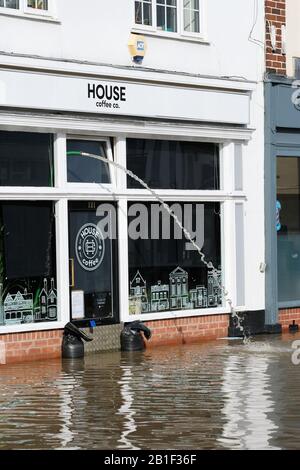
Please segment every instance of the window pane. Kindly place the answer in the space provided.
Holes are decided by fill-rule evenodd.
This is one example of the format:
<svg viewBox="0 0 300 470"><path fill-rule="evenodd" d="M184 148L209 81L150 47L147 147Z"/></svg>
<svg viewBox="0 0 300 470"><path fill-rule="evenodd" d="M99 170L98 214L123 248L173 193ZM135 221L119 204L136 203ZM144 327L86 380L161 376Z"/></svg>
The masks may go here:
<svg viewBox="0 0 300 470"><path fill-rule="evenodd" d="M115 287L116 277L115 269L116 265L115 248L115 244L111 237L105 237L102 228L113 231L114 218L116 212L114 204L109 204L110 208L106 208L102 216L98 211L101 206L102 202L90 201L88 202L73 202L69 203L69 256L73 263L73 279L70 279L72 287L72 292L79 290L83 292L84 298L84 307L79 318L72 310L72 318L82 321L89 319L111 319L116 316L116 291Z"/></svg>
<svg viewBox="0 0 300 470"><path fill-rule="evenodd" d="M4 7L8 8L17 9L19 8L19 0L0 0L0 7Z"/></svg>
<svg viewBox="0 0 300 470"><path fill-rule="evenodd" d="M211 261L218 271L215 275L201 263L199 254L195 251L188 251L185 236L181 239L175 239L173 218L170 223L170 237L165 240L160 229L159 239L151 238L152 230L157 228L157 220L153 215L156 203L143 203L148 222L142 226L148 225L148 234L143 233L144 239L133 239L129 224L129 307L131 315L143 313L213 307L220 307L222 303L221 274L220 223L220 205L213 203L202 204L204 217L199 228L203 230L204 241L203 250L207 261ZM189 203L191 217L195 223L196 204ZM182 213L182 221L188 205L177 203ZM128 216L130 225L134 220L134 216ZM133 208L133 203L129 203L129 210ZM165 214L163 208L161 213Z"/></svg>
<svg viewBox="0 0 300 470"><path fill-rule="evenodd" d="M30 8L44 10L48 10L48 0L27 0L27 6Z"/></svg>
<svg viewBox="0 0 300 470"><path fill-rule="evenodd" d="M9 132L0 131L0 186L53 186L53 160L52 135L48 134Z"/></svg>
<svg viewBox="0 0 300 470"><path fill-rule="evenodd" d="M191 30L192 32L196 32L196 33L200 32L199 12L195 11L192 11L192 15Z"/></svg>
<svg viewBox="0 0 300 470"><path fill-rule="evenodd" d="M192 9L196 9L199 10L199 0L184 0L184 8Z"/></svg>
<svg viewBox="0 0 300 470"><path fill-rule="evenodd" d="M55 221L54 208L52 202L32 202L20 203L2 202L0 206L0 293L0 323L5 325L49 321L57 320L56 262L55 255Z"/></svg>
<svg viewBox="0 0 300 470"><path fill-rule="evenodd" d="M135 4L135 23L138 24L142 24L142 2L138 1L136 1Z"/></svg>
<svg viewBox="0 0 300 470"><path fill-rule="evenodd" d="M148 25L152 25L152 1L150 0L144 0L140 1L135 1L135 23L140 24Z"/></svg>
<svg viewBox="0 0 300 470"><path fill-rule="evenodd" d="M167 31L172 32L176 32L177 30L177 9L175 8L167 8Z"/></svg>
<svg viewBox="0 0 300 470"><path fill-rule="evenodd" d="M199 33L200 31L200 20L199 1L193 0L184 0L184 30L190 32L194 32Z"/></svg>
<svg viewBox="0 0 300 470"><path fill-rule="evenodd" d="M189 32L192 31L191 28L191 15L190 10L184 9L184 30Z"/></svg>
<svg viewBox="0 0 300 470"><path fill-rule="evenodd" d="M146 25L152 25L152 7L150 3L146 3L144 4L143 19L143 24Z"/></svg>
<svg viewBox="0 0 300 470"><path fill-rule="evenodd" d="M276 206L277 214L277 218L276 225L278 237L278 296L280 302L300 300L300 159L293 157L279 157L277 160L277 202Z"/></svg>
<svg viewBox="0 0 300 470"><path fill-rule="evenodd" d="M154 189L191 189L216 190L220 188L219 177L219 150L217 145L209 143L184 142L136 139L127 139L127 167ZM128 177L127 182L129 188L140 188L140 185L134 180Z"/></svg>
<svg viewBox="0 0 300 470"><path fill-rule="evenodd" d="M67 160L68 178L68 182L87 183L110 183L109 169L107 164L94 158L77 155L72 155L72 152L80 153L81 152L102 156L106 158L106 144L103 142L79 140L69 140L67 143L67 151L68 155Z"/></svg>
<svg viewBox="0 0 300 470"><path fill-rule="evenodd" d="M161 6L157 6L157 28L160 29L165 30L166 28L166 22L165 11L165 7Z"/></svg>

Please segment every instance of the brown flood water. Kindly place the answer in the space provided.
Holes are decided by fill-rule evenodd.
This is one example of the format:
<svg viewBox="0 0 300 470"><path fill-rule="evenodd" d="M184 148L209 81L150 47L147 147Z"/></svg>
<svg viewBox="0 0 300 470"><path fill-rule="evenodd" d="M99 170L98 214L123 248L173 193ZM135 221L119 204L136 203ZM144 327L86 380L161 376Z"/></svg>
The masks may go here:
<svg viewBox="0 0 300 470"><path fill-rule="evenodd" d="M175 449L300 449L300 366L291 364L292 341L300 338L298 334L281 337L256 337L251 344L246 346L235 340L221 340L209 343L178 347L167 347L141 353L104 353L87 357L83 360L62 362L58 360L18 365L0 366L0 449L142 449L146 450Z"/></svg>

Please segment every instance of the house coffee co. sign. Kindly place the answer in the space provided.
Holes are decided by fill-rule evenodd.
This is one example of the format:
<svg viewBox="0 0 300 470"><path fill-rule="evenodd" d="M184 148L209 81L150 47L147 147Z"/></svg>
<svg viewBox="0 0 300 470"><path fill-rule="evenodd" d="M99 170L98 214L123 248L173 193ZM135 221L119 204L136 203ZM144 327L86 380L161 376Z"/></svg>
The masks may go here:
<svg viewBox="0 0 300 470"><path fill-rule="evenodd" d="M150 84L108 80L93 80L84 78L47 73L0 70L0 106L28 109L35 109L64 112L105 114L138 117L226 123L245 125L249 124L250 96L247 91L230 90L207 88Z"/></svg>
<svg viewBox="0 0 300 470"><path fill-rule="evenodd" d="M117 110L121 109L122 103L126 102L126 86L122 86L110 84L106 84L98 83L100 84L92 83L88 83L87 85L88 99L94 100L96 108L101 108L104 110L113 109Z"/></svg>

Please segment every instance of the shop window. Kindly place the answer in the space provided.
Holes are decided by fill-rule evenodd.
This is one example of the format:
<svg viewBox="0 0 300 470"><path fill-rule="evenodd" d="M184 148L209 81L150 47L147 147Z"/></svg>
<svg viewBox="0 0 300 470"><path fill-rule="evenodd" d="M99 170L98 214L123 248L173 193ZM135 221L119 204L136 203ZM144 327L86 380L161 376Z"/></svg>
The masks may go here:
<svg viewBox="0 0 300 470"><path fill-rule="evenodd" d="M277 194L276 209L277 215L276 222L278 254L278 298L280 303L288 303L293 302L300 306L300 158L294 157L277 157Z"/></svg>
<svg viewBox="0 0 300 470"><path fill-rule="evenodd" d="M219 149L217 145L210 143L180 142L173 141L134 139L127 139L127 168L132 171L154 189L206 190L220 190L219 165ZM141 188L140 184L131 178L128 178L127 182L128 188Z"/></svg>
<svg viewBox="0 0 300 470"><path fill-rule="evenodd" d="M0 207L0 325L5 325L35 323L57 320L56 260L55 253L55 219L53 202L1 202Z"/></svg>
<svg viewBox="0 0 300 470"><path fill-rule="evenodd" d="M52 136L48 134L13 132L0 131L0 186L53 186L54 175L53 160L53 155Z"/></svg>
<svg viewBox="0 0 300 470"><path fill-rule="evenodd" d="M101 156L107 158L107 143L105 142L82 140L67 140L67 162L68 182L73 183L95 183L110 184L111 182L109 165L104 162L91 157L82 155L83 152L92 155Z"/></svg>
<svg viewBox="0 0 300 470"><path fill-rule="evenodd" d="M139 203L139 218L142 212L144 220L136 224L136 203L129 203L129 306L131 315L183 310L217 308L222 306L222 289L220 225L220 203L214 203L196 204L172 203L171 207L182 220L189 221L194 224L189 230L196 229L197 235L196 241L204 253L206 260L212 263L216 270L209 269L202 263L198 252L193 250L187 240L174 223L173 219L169 220L163 208L157 220L159 208L158 203ZM139 224L141 232L137 237L132 228L137 227ZM200 215L199 219L196 214L199 209Z"/></svg>

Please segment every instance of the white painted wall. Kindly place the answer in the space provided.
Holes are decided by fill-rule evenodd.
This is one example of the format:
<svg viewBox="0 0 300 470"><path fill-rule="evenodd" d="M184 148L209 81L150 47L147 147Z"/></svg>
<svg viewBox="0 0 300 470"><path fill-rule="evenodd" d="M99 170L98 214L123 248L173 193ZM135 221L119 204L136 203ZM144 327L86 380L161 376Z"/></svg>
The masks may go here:
<svg viewBox="0 0 300 470"><path fill-rule="evenodd" d="M300 2L297 0L286 0L286 15L287 13L286 22L287 29L286 32L286 43L287 51L286 49L287 59L287 75L293 78L294 74L294 58L300 58L300 30L299 26L300 18Z"/></svg>
<svg viewBox="0 0 300 470"><path fill-rule="evenodd" d="M98 67L97 64L112 64L114 68L105 67L106 73L122 76L137 76L142 80L154 78L153 70L175 72L188 72L195 75L238 78L242 80L259 82L253 93L251 103L251 121L249 127L254 129L252 141L244 148L244 187L246 195L245 212L246 309L251 310L264 309L264 274L259 271L260 263L264 262L264 105L263 89L264 57L264 0L206 0L206 15L207 43L183 41L161 37L147 37L148 49L142 68L132 64L127 45L133 25L133 0L84 0L56 0L58 22L49 22L9 16L0 13L0 63L30 66L38 66L58 71L69 66L74 71L85 74L89 67L93 67L93 73L103 74L104 67ZM37 56L47 59L59 59L56 61L44 61L25 56ZM188 83L192 78L177 76L179 81ZM172 73L169 77L172 82L176 82L176 75ZM202 83L200 79L193 77L194 85ZM77 61L73 64L64 62L64 60ZM159 74L161 80L169 75ZM208 78L207 83L214 82ZM125 70L125 66L133 68ZM85 65L78 62L84 61Z"/></svg>
<svg viewBox="0 0 300 470"><path fill-rule="evenodd" d="M0 51L18 54L29 54L62 59L72 59L122 65L132 65L127 47L129 36L134 25L134 0L67 0L56 0L57 16L60 22L55 23L12 17L0 14ZM208 45L171 39L147 37L148 51L143 66L168 70L220 76L239 76L254 80L260 77L257 65L257 52L260 47L248 38L254 24L256 0L204 0L206 5L205 17ZM263 15L263 0L258 0L260 10L257 22L252 32L253 38L263 41L262 27Z"/></svg>

